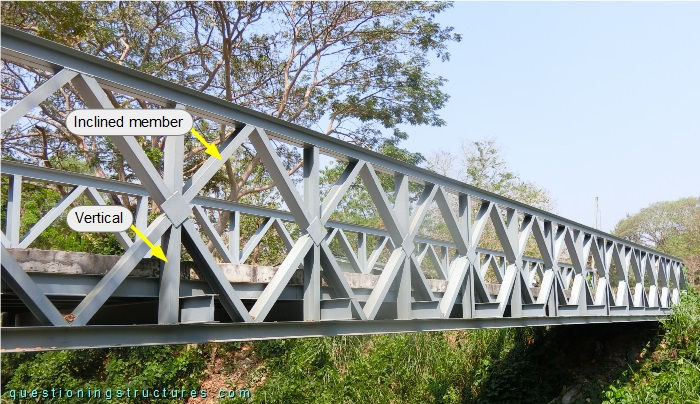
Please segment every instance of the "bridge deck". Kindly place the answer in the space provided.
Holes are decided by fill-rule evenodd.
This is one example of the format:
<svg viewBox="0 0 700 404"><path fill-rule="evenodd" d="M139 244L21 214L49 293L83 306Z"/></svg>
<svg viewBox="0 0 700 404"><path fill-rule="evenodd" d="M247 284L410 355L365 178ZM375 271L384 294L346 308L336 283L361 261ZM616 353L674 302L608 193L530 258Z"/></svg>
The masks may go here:
<svg viewBox="0 0 700 404"><path fill-rule="evenodd" d="M630 321L655 321L667 315L686 287L679 259L527 205L292 124L7 27L2 27L2 60L20 73L7 74L7 80L26 78L38 87L3 101L8 107L2 114L2 132L32 136L32 110L61 91L71 95L57 107L64 116L79 108L106 109L135 104L156 108L180 108L190 113L197 123L227 135L216 145L221 157L187 161L193 167L185 171L185 136L167 136L163 142L163 158L155 166L135 136L111 136L106 153L123 160L131 175L129 181L39 167L36 160L2 161L5 229L0 235L2 255L2 351L155 344L496 327ZM150 259L151 245L127 232L112 233L124 253L111 257L31 249L72 205L121 205L130 209L145 238L161 245L168 260L164 265ZM223 200L214 179L226 163L254 157L275 188L271 197L278 209ZM373 227L333 220L358 194L369 200L379 225ZM37 186L60 193L60 201L31 224L26 217L26 200ZM285 254L278 268L252 267L251 255L269 237L275 237ZM322 156L344 169L334 185L320 183ZM241 237L242 224L261 223L248 239ZM283 161L302 167L301 176L291 176ZM65 125L58 121L51 130L65 134ZM499 251L481 248L496 243ZM299 152L294 162L288 150ZM537 258L525 255L535 249ZM488 233L491 243L481 243ZM5 137L4 148L13 137Z"/></svg>
<svg viewBox="0 0 700 404"><path fill-rule="evenodd" d="M20 266L64 315L68 315L118 260L120 256L49 250L31 249L8 249ZM123 283L112 295L112 302L108 301L92 320L90 324L116 324L125 309L139 307L146 314L138 320L145 324L157 323L158 282L161 269L161 261L155 258L146 258L139 263ZM273 278L279 267L242 264L220 263L223 273L244 302L252 304L260 295ZM298 307L303 300L303 270L299 269L292 277L280 296L278 310L286 314L271 317L268 322L278 318L289 320L300 320ZM6 317L3 321L4 326L24 326L39 325L31 314L24 311L24 306L8 286L2 285L2 307ZM181 266L180 296L201 296L213 293L205 281L199 279L194 269L195 263L191 261L182 261ZM355 293L359 301L364 303L379 280L379 275L354 273L349 263L340 261L346 280ZM432 291L439 299L446 290L448 281L441 279L426 279ZM486 282L486 287L491 298L496 300L501 284ZM326 282L322 282L322 298L331 299L331 291ZM386 301L395 303L397 290L389 289ZM225 312L215 298L218 315L225 318ZM540 287L532 287L533 296L537 298ZM392 318L394 314L387 313L383 317ZM570 297L570 291L565 291L566 297ZM382 270L380 263L375 269Z"/></svg>

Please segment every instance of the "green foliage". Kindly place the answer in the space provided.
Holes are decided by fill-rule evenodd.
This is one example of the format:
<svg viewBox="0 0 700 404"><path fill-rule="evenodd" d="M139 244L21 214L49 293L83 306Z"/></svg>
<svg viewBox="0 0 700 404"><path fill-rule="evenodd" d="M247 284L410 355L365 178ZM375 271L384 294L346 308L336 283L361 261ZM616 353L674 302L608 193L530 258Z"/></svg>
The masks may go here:
<svg viewBox="0 0 700 404"><path fill-rule="evenodd" d="M546 210L552 210L551 200L547 191L529 182L523 180L514 172L509 169L500 149L494 140L479 140L463 144L461 153L450 151L442 151L431 156L428 161L429 168L441 174L453 177L477 187L518 201L536 207Z"/></svg>
<svg viewBox="0 0 700 404"><path fill-rule="evenodd" d="M204 356L201 348L193 348L178 346L162 346L160 347L138 348L131 348L111 350L106 358L105 372L107 376L105 382L107 386L134 386L138 388L146 388L153 386L172 388L179 388L187 390L198 389L201 376L205 366Z"/></svg>
<svg viewBox="0 0 700 404"><path fill-rule="evenodd" d="M264 374L263 383L252 392L252 402L352 403L371 400L380 403L430 403L557 402L573 392L575 402L696 402L700 392L700 295L690 291L663 326L666 334L658 341L656 328L638 324L589 325L543 328L492 329L452 332L433 332L355 337L312 338L253 342L247 354L264 367L254 370ZM205 373L205 359L214 362L210 344L199 348L167 347L83 351L61 351L36 354L8 354L2 356L3 390L30 385L42 388L60 384L66 388L138 388L148 386L199 389ZM217 348L220 353L227 351L240 353L241 344L220 344ZM229 403L250 401L237 398L221 401Z"/></svg>
<svg viewBox="0 0 700 404"><path fill-rule="evenodd" d="M427 160L427 167L438 173L464 182L490 192L545 210L552 211L553 207L548 191L536 185L522 179L508 167L496 142L492 140L479 140L463 144L461 152L455 152L448 150L433 153ZM437 209L433 209L427 213L425 222L421 228L421 234L435 238L450 240L450 236L441 214ZM502 244L496 235L493 225L489 221L479 242L480 247L490 249L503 250ZM540 258L541 254L532 236L527 242L525 251L527 256ZM480 205L479 200L472 200L472 217L475 217ZM455 212L457 203L456 198L452 202Z"/></svg>
<svg viewBox="0 0 700 404"><path fill-rule="evenodd" d="M70 229L65 220L66 213L63 213L54 223L41 233L37 239L30 246L34 248L45 249L54 249L68 251L78 251L102 254L120 254L122 250L114 235L106 233L79 233ZM63 194L68 193L70 189L50 187L24 182L22 189L20 236L24 234L44 215L63 198ZM2 176L2 203L5 204L9 182L8 178ZM76 204L92 205L85 195L77 199ZM6 217L6 210L2 209L2 225L5 229Z"/></svg>
<svg viewBox="0 0 700 404"><path fill-rule="evenodd" d="M650 358L645 361L639 370L629 369L604 391L605 403L630 403L643 402L676 403L700 402L700 294L692 289L687 294L683 295L680 304L674 307L672 315L663 322L665 333L662 341Z"/></svg>
<svg viewBox="0 0 700 404"><path fill-rule="evenodd" d="M69 43L74 43L87 38L94 27L95 20L92 14L95 8L89 5L76 2L19 2L3 4L3 24L31 27L35 34L51 40Z"/></svg>
<svg viewBox="0 0 700 404"><path fill-rule="evenodd" d="M462 38L452 30L438 23L437 17L452 5L440 2L99 2L51 3L6 1L2 3L2 23L9 25L167 80L303 126L319 128L323 125L325 134L341 138L370 149L393 153L386 145L394 145L408 135L398 127L406 124L439 126L444 124L438 113L449 97L442 89L446 81L430 72L432 56L448 61L447 45ZM118 179L130 178L131 173L108 140L68 137L63 120L67 111L82 107L80 99L67 87L65 97L56 95L42 105L41 118L11 130L14 135L3 146L3 155L34 163L45 163L56 154L68 155L90 162L90 167ZM212 181L216 188L223 188L236 201L242 191L261 192L265 178L248 177L259 165L256 159L240 165L240 156L234 156L235 164ZM49 76L9 64L3 67L3 89L9 99L18 99ZM149 103L114 93L114 104L131 108L150 108ZM152 138L145 151L152 162L160 162L163 142ZM201 153L188 153L185 166L189 169L201 165ZM187 137L187 151L199 145Z"/></svg>
<svg viewBox="0 0 700 404"><path fill-rule="evenodd" d="M366 401L400 403L430 403L557 402L567 396L575 402L696 402L700 392L700 298L692 291L664 324L665 335L660 339L656 337L659 329L642 324L618 324L411 334L270 341L254 343L254 352L264 361L268 376L264 384L255 390L252 398L257 402L351 402Z"/></svg>
<svg viewBox="0 0 700 404"><path fill-rule="evenodd" d="M614 234L632 241L661 249L670 254L679 255L700 255L700 197L687 197L675 201L659 202L653 204L634 215L626 217L615 226Z"/></svg>
<svg viewBox="0 0 700 404"><path fill-rule="evenodd" d="M194 348L178 346L164 346L160 347L149 347L45 352L36 354L3 354L2 359L3 388L4 393L3 398L8 399L8 389L46 389L50 391L52 387L72 390L83 389L150 389L157 388L195 390L199 388L205 365L202 348ZM72 401L65 398L56 398L45 401L58 403ZM141 398L123 398L121 402L142 402ZM183 400L173 399L160 402L180 402ZM101 402L98 398L90 402Z"/></svg>
<svg viewBox="0 0 700 404"><path fill-rule="evenodd" d="M616 225L613 234L638 243L643 244L683 259L689 284L700 289L700 197L687 197L674 201L658 202L653 204L637 213L622 220Z"/></svg>
<svg viewBox="0 0 700 404"><path fill-rule="evenodd" d="M382 222L377 212L374 203L359 177L348 191L332 215L332 219L365 226L382 227ZM418 165L424 162L425 158L419 153L414 153L397 146L396 142L385 141L377 151L385 155L412 165ZM346 167L346 163L336 163L322 169L320 181L322 192L326 191L334 184ZM394 186L392 177L380 173L378 174L382 187L390 194ZM420 189L412 185L408 189L415 194Z"/></svg>
<svg viewBox="0 0 700 404"><path fill-rule="evenodd" d="M341 337L257 342L254 349L266 362L269 375L264 385L257 389L253 395L255 402L344 402L351 403L364 401L414 403L455 403L474 400L488 374L490 366L505 356L515 343L532 331L500 330L482 330L462 332L401 334L366 337Z"/></svg>

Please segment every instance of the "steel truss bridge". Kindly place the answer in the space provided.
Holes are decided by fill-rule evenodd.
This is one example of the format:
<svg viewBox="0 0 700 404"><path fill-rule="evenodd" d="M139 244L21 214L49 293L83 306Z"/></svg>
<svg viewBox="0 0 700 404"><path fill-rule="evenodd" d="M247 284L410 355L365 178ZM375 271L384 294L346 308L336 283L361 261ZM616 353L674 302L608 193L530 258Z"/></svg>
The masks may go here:
<svg viewBox="0 0 700 404"><path fill-rule="evenodd" d="M4 352L72 348L165 344L460 329L595 323L655 321L666 316L685 288L681 260L569 220L327 136L21 32L2 27L2 58L4 62L54 74L1 114L3 133L58 90L70 86L88 108L113 108L112 94L133 97L155 106L185 109L197 118L236 129L218 147L223 160L210 157L187 179L183 173L184 136L165 138L163 171L153 165L134 136L109 137L137 178L137 184L3 160L1 171L7 190L2 238L2 348ZM29 249L34 241L82 196L98 206L115 201L105 194L137 199L135 218L149 240L160 240L169 261L156 265L155 276L134 276L134 269L150 262L148 245L124 232L115 234L124 251L119 257L61 254ZM276 210L209 197L201 191L243 144L254 151L281 196L285 209ZM24 234L20 234L23 188L29 183L63 188L66 195ZM383 225L376 228L330 220L351 187L361 187L371 198ZM250 273L263 270L246 264L253 250L273 228L287 250L283 262L258 279ZM51 261L31 266L31 254L62 255L66 266L79 259L104 269L94 272L51 273ZM299 185L290 177L275 144L303 149L303 179ZM346 165L342 174L323 196L319 180L322 154ZM420 228L431 214L444 221L446 238L423 238ZM262 224L245 243L240 238L241 215L262 218ZM489 221L501 248L498 252L478 247ZM221 235L212 223L220 212L231 212L227 230ZM533 240L540 258L525 256L528 240ZM393 177L393 191L386 192L380 178ZM189 263L197 276L184 276L182 268ZM192 262L182 262L182 246Z"/></svg>

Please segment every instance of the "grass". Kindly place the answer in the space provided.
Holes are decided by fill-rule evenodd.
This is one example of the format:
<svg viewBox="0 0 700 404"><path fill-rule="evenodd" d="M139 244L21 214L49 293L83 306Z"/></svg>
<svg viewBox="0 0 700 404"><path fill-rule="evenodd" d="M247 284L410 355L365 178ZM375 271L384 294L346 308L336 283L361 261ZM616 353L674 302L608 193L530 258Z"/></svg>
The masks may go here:
<svg viewBox="0 0 700 404"><path fill-rule="evenodd" d="M623 403L631 402L700 403L700 295L692 291L685 295L670 317L662 323L641 323L500 329L263 341L246 344L175 346L101 350L61 351L32 354L7 354L2 357L3 392L13 388L43 388L59 384L69 388L144 388L156 386L199 389L205 380L230 380L232 384L254 382L251 401L263 403L354 403L358 402L399 403L596 402ZM212 369L223 374L212 378Z"/></svg>
<svg viewBox="0 0 700 404"><path fill-rule="evenodd" d="M700 403L700 293L691 290L682 297L682 302L674 308L673 314L663 322L664 335L657 347L643 363L639 369L629 369L605 390L604 395L607 403L639 402L672 403Z"/></svg>

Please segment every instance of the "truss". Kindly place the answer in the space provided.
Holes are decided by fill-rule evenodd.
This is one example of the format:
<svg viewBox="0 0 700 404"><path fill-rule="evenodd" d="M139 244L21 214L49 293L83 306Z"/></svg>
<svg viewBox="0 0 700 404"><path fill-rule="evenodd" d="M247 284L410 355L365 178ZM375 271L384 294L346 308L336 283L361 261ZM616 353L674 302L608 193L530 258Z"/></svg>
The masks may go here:
<svg viewBox="0 0 700 404"><path fill-rule="evenodd" d="M9 179L2 246L3 293L17 296L39 325L2 327L3 351L214 341L515 326L657 320L667 314L685 288L681 260L520 203L291 124L3 26L2 33L2 59L55 74L2 114L3 132L62 87L72 85L88 108L114 108L105 89L137 98L157 106L183 108L196 117L236 128L218 147L223 160L210 157L189 179L183 174L184 137L168 137L165 143L163 176L134 137L128 136L110 138L140 182L134 184L3 160L2 175ZM161 240L168 259L157 279L141 280L129 276L151 249L125 232L114 234L125 252L101 277L53 276L24 271L11 250L28 247L79 198L86 197L95 205L108 205L105 194L117 194L138 199L135 220L150 240ZM283 200L286 210L275 210L206 197L201 191L243 144L251 145ZM269 280L255 289L229 280L223 266L244 263L272 228L288 253ZM24 234L20 234L22 187L27 182L57 184L70 191ZM155 321L131 325L129 310L119 313L123 321L104 325L94 324L95 316L114 298L128 298L137 289L158 306ZM367 191L382 222L382 228L367 227L330 220L351 187L358 184ZM303 149L303 193L288 174L271 140ZM321 153L346 164L345 170L322 199L319 181ZM420 230L431 210L444 222L449 238L442 240L421 237ZM264 218L261 225L241 248L240 214ZM182 246L192 259L200 282L186 280L181 277ZM478 245L489 222L503 251L485 250ZM218 234L209 212L231 212L228 234ZM54 304L67 295L79 300L68 312ZM379 174L394 177L393 193L385 191ZM532 238L541 258L524 255ZM444 287L436 288L425 267L434 268L434 277ZM148 221L150 203L157 206L158 217ZM353 276L372 280L371 284L353 285ZM423 188L411 203L411 187ZM289 283L300 272L301 286ZM223 310L213 322L213 307ZM369 237L377 239L368 254ZM345 259L339 258L336 242Z"/></svg>

